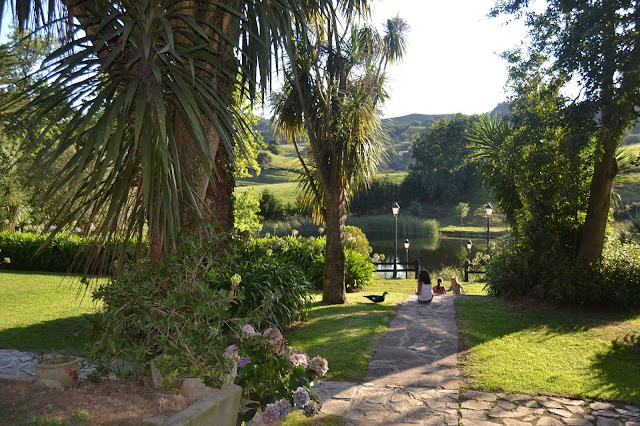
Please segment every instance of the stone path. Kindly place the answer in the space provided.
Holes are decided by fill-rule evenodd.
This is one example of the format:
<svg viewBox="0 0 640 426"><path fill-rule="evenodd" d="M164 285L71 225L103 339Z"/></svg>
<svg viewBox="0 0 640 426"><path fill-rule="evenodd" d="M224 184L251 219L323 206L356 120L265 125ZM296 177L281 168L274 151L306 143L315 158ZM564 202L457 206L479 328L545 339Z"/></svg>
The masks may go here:
<svg viewBox="0 0 640 426"><path fill-rule="evenodd" d="M640 408L628 405L550 397L469 391L460 393L459 388L457 361L458 337L455 319L454 296L436 296L430 305L417 304L417 296L412 296L402 304L388 331L382 339L363 383L321 381L313 388L323 400L322 412L341 416L351 425L457 425L474 426L497 425L517 426L521 425L558 426L566 425L587 426L640 426Z"/></svg>

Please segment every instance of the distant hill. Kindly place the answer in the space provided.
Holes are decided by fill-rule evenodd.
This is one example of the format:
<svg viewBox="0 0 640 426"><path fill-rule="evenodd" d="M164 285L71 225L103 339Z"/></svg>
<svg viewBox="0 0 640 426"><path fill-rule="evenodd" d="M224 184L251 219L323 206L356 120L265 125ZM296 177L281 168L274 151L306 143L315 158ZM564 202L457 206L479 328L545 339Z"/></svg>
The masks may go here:
<svg viewBox="0 0 640 426"><path fill-rule="evenodd" d="M405 125L416 125L426 127L428 127L436 121L440 119L452 117L455 114L437 114L433 115L419 114L415 113L413 114L405 115L405 116L383 119L383 123L392 124L396 126Z"/></svg>

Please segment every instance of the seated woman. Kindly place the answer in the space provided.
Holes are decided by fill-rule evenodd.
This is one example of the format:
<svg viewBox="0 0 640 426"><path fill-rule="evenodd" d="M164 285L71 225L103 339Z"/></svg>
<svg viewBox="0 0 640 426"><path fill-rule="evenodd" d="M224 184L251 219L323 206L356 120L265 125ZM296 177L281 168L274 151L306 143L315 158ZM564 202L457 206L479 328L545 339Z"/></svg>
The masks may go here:
<svg viewBox="0 0 640 426"><path fill-rule="evenodd" d="M423 269L419 273L416 295L418 295L418 303L429 303L432 301L433 295L431 288L431 284L429 272Z"/></svg>
<svg viewBox="0 0 640 426"><path fill-rule="evenodd" d="M437 283L437 285L433 287L433 293L436 294L443 294L443 295L447 294L447 290L446 289L442 284L443 281L442 278L438 278Z"/></svg>
<svg viewBox="0 0 640 426"><path fill-rule="evenodd" d="M451 285L449 289L448 290L453 292L453 294L458 295L463 294L461 295L466 295L466 292L464 288L458 281L456 276L455 276L451 278Z"/></svg>

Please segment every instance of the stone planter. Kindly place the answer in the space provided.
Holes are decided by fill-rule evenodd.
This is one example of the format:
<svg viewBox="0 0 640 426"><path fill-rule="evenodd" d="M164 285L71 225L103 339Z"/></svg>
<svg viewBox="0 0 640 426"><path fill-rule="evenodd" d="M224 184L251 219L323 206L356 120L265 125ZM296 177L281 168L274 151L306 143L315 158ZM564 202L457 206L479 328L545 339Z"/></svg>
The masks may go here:
<svg viewBox="0 0 640 426"><path fill-rule="evenodd" d="M79 360L73 356L71 360L69 357L52 357L39 362L35 365L36 375L39 379L56 382L65 387L71 387L77 382L79 373Z"/></svg>
<svg viewBox="0 0 640 426"><path fill-rule="evenodd" d="M172 383L174 385L179 388L179 392L190 401L194 401L199 399L215 390L216 389L206 386L200 378L183 378ZM152 361L150 364L151 375L155 387L158 388L164 387L166 381L166 377L162 376L157 369ZM237 362L234 362L232 370L227 376L222 386L223 390L233 383L237 375Z"/></svg>

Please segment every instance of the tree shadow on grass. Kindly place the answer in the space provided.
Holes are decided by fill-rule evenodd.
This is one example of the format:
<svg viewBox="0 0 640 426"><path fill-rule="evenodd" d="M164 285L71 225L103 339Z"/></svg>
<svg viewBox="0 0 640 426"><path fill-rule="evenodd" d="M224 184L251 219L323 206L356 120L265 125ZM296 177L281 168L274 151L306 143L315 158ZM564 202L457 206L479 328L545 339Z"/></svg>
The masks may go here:
<svg viewBox="0 0 640 426"><path fill-rule="evenodd" d="M587 380L595 380L586 392L589 397L610 399L640 403L640 333L634 331L637 323L637 313L612 313L545 306L535 306L513 305L492 297L470 297L460 301L457 307L462 350L470 349L463 357L472 353L474 347L496 340L518 335L526 337L541 353L548 349L550 363L584 362L584 370L591 372ZM560 340L566 344L580 346L593 339L600 341L599 349L594 349L593 355L585 354L581 361L567 359L567 355L572 353L570 347L558 347L558 337L575 335L575 340ZM549 376L548 381L558 379ZM608 348L604 353L601 348ZM526 351L526 347L519 350Z"/></svg>
<svg viewBox="0 0 640 426"><path fill-rule="evenodd" d="M599 371L598 378L600 379L599 390L613 396L618 400L631 402L637 405L640 404L640 332L630 332L624 336L613 340L611 350L596 357L593 367Z"/></svg>
<svg viewBox="0 0 640 426"><path fill-rule="evenodd" d="M0 331L0 348L42 353L58 353L63 354L86 355L91 342L88 331L91 324L91 318L96 314L83 314L78 316L63 318L39 323L24 327L11 328Z"/></svg>

